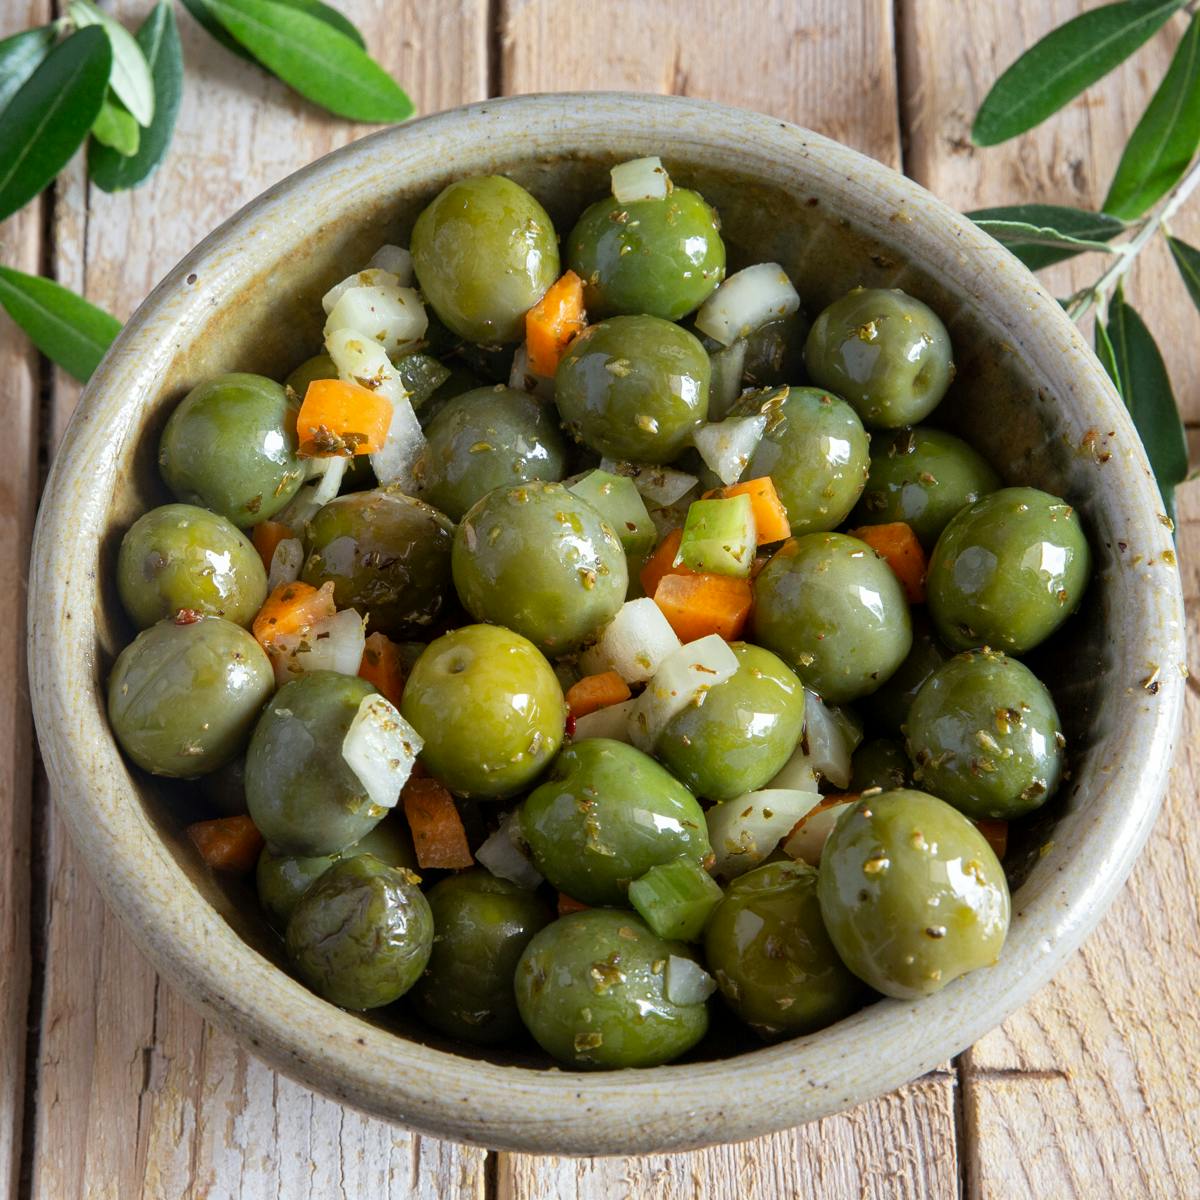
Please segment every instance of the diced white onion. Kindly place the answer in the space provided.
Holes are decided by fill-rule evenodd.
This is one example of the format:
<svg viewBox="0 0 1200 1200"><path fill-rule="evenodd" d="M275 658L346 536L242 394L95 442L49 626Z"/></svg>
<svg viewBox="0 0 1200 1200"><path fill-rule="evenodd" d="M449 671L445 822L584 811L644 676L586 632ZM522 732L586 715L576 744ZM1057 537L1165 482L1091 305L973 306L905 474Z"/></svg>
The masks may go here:
<svg viewBox="0 0 1200 1200"><path fill-rule="evenodd" d="M428 318L418 293L411 288L372 286L348 288L339 298L327 318L324 330L325 337L338 330L349 330L380 344L387 353L394 354L405 344L423 336L428 326Z"/></svg>
<svg viewBox="0 0 1200 1200"><path fill-rule="evenodd" d="M790 858L815 866L819 864L823 846L839 820L851 805L857 802L857 798L845 799L838 797L830 797L819 804L806 815L782 845L783 852Z"/></svg>
<svg viewBox="0 0 1200 1200"><path fill-rule="evenodd" d="M591 738L605 738L627 743L631 743L631 717L637 700L631 699L599 709L576 719L572 740L579 741Z"/></svg>
<svg viewBox="0 0 1200 1200"><path fill-rule="evenodd" d="M771 854L784 836L822 800L817 792L780 789L762 789L716 805L706 812L709 838L716 859L714 872L725 879L735 878L756 866Z"/></svg>
<svg viewBox="0 0 1200 1200"><path fill-rule="evenodd" d="M710 354L712 383L710 387L708 415L710 421L721 421L741 395L747 346L745 339L738 339L726 347Z"/></svg>
<svg viewBox="0 0 1200 1200"><path fill-rule="evenodd" d="M319 481L303 483L285 507L274 519L298 532L302 532L322 506L314 500L319 486Z"/></svg>
<svg viewBox="0 0 1200 1200"><path fill-rule="evenodd" d="M272 556L268 578L268 592L274 591L280 585L294 582L298 579L304 560L303 544L299 538L283 538L277 545Z"/></svg>
<svg viewBox="0 0 1200 1200"><path fill-rule="evenodd" d="M357 675L361 665L365 643L364 621L355 609L345 609L316 622L304 632L277 635L272 643L271 658L278 686L300 675L317 671L330 671L347 675Z"/></svg>
<svg viewBox="0 0 1200 1200"><path fill-rule="evenodd" d="M535 374L530 370L527 343L522 342L514 354L512 366L510 372L509 386L514 389L530 393L545 399L553 399L555 392L553 379L548 377Z"/></svg>
<svg viewBox="0 0 1200 1200"><path fill-rule="evenodd" d="M649 502L648 506L665 507L674 504L699 483L695 476L668 467L634 464L602 457L600 466L602 470L631 478L643 498Z"/></svg>
<svg viewBox="0 0 1200 1200"><path fill-rule="evenodd" d="M383 485L396 484L407 494L415 494L417 490L416 465L426 447L426 440L410 400L406 397L394 402L391 423L383 447L369 457L377 479Z"/></svg>
<svg viewBox="0 0 1200 1200"><path fill-rule="evenodd" d="M714 978L705 969L692 959L672 954L668 958L665 970L664 991L667 1000L672 1004L681 1005L703 1004L715 991L717 986Z"/></svg>
<svg viewBox="0 0 1200 1200"><path fill-rule="evenodd" d="M653 677L668 657L680 648L680 641L658 605L649 597L626 601L613 619L603 630L597 643L582 654L581 665L587 675L614 670L628 683L643 682Z"/></svg>
<svg viewBox="0 0 1200 1200"><path fill-rule="evenodd" d="M613 167L610 171L612 193L619 203L625 204L648 199L658 200L665 199L672 189L671 181L659 157L651 156L628 161Z"/></svg>
<svg viewBox="0 0 1200 1200"><path fill-rule="evenodd" d="M805 722L804 741L811 764L818 773L839 788L848 786L851 775L851 757L853 748L843 726L816 694L805 688Z"/></svg>
<svg viewBox="0 0 1200 1200"><path fill-rule="evenodd" d="M693 439L696 450L709 468L728 486L738 482L754 454L766 430L767 416L759 415L727 419L720 422L706 424L695 432Z"/></svg>
<svg viewBox="0 0 1200 1200"><path fill-rule="evenodd" d="M318 478L317 486L312 501L322 507L337 496L349 462L349 457L344 455L332 455L309 460L314 464L320 464L320 469L311 471L313 475Z"/></svg>
<svg viewBox="0 0 1200 1200"><path fill-rule="evenodd" d="M792 755L776 775L764 786L768 789L780 789L819 792L818 777L811 760L805 751L802 738L797 744Z"/></svg>
<svg viewBox="0 0 1200 1200"><path fill-rule="evenodd" d="M368 271L376 269L393 274L400 286L410 286L413 281L413 261L409 250L395 245L385 244L379 248L368 263Z"/></svg>
<svg viewBox="0 0 1200 1200"><path fill-rule="evenodd" d="M386 698L376 692L362 700L342 743L343 759L362 785L373 804L386 808L394 808L423 746L422 738Z"/></svg>
<svg viewBox="0 0 1200 1200"><path fill-rule="evenodd" d="M712 634L696 640L681 648L666 658L635 703L630 724L633 744L648 753L652 752L665 726L689 704L702 699L709 689L729 679L738 670L738 659L729 646L718 634Z"/></svg>
<svg viewBox="0 0 1200 1200"><path fill-rule="evenodd" d="M727 346L740 337L745 337L770 320L796 312L800 306L799 296L782 267L776 263L761 263L746 268L727 278L700 308L695 319L695 328Z"/></svg>
<svg viewBox="0 0 1200 1200"><path fill-rule="evenodd" d="M537 888L543 881L543 877L532 863L519 839L519 825L514 811L506 814L501 818L498 828L479 847L475 856L477 861L495 877L504 879L530 890Z"/></svg>
<svg viewBox="0 0 1200 1200"><path fill-rule="evenodd" d="M352 274L333 286L322 298L322 305L326 315L330 314L343 294L351 288L379 286L390 287L398 287L408 283L390 270L370 266L368 269Z"/></svg>

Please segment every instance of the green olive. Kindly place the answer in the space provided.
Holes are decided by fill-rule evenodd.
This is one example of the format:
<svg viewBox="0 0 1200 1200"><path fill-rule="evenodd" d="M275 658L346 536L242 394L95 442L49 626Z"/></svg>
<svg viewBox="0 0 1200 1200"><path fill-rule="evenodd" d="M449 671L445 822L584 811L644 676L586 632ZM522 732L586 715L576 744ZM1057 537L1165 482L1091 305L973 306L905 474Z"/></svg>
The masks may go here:
<svg viewBox="0 0 1200 1200"><path fill-rule="evenodd" d="M913 632L912 648L904 660L888 680L876 691L860 700L858 707L870 723L882 732L894 735L899 734L906 720L912 702L923 683L952 654L938 638L924 609L919 606L910 610Z"/></svg>
<svg viewBox="0 0 1200 1200"><path fill-rule="evenodd" d="M910 786L912 779L912 767L903 743L894 738L876 738L863 741L852 756L849 791L857 793L879 788L887 791Z"/></svg>
<svg viewBox="0 0 1200 1200"><path fill-rule="evenodd" d="M810 327L808 320L801 309L794 313L769 320L750 333L746 340L743 376L745 386L752 388L791 386L801 383L807 378L803 357L804 344Z"/></svg>
<svg viewBox="0 0 1200 1200"><path fill-rule="evenodd" d="M308 358L291 372L285 382L285 386L294 392L300 401L303 401L309 385L313 382L338 378L338 370L331 357L326 352Z"/></svg>

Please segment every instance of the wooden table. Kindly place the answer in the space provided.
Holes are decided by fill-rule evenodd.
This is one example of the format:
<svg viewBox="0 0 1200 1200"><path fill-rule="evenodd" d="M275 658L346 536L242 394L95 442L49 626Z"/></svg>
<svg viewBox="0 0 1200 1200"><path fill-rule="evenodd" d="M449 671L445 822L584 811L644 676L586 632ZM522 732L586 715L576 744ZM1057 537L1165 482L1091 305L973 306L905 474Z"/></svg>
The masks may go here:
<svg viewBox="0 0 1200 1200"><path fill-rule="evenodd" d="M375 1200L385 1197L656 1197L998 1197L1200 1197L1200 915L1200 837L1195 809L1200 769L1200 687L1190 689L1184 741L1164 812L1131 880L1097 933L1027 1008L946 1067L857 1110L756 1142L667 1157L573 1161L490 1153L421 1137L339 1106L274 1073L203 1022L144 962L102 903L56 819L34 749L24 683L24 587L10 586L0 599L0 836L9 849L0 867L0 1194L48 1200L212 1197ZM967 139L971 116L992 79L1024 46L1095 0L542 0L341 0L376 55L408 88L424 113L500 93L601 88L688 93L761 110L820 130L906 172L960 208L1027 200L1094 206L1102 197L1122 144L1165 67L1183 21L1044 128L995 150L974 150ZM272 182L365 130L329 118L217 47L180 11L188 80L172 155L146 188L112 197L89 188L78 160L48 194L0 229L3 262L52 275L123 317L197 239ZM80 390L0 318L5 437L14 453L0 483L0 579L23 581L39 481ZM1200 322L1162 252L1137 268L1135 297L1159 335L1188 421L1200 427ZM1200 601L1200 489L1182 490L1179 541L1193 634ZM52 17L52 0L4 0L0 36ZM1051 280L1060 296L1091 277L1096 263L1079 260ZM1197 205L1175 225L1190 242L1200 241ZM118 0L125 21L140 22L149 0Z"/></svg>

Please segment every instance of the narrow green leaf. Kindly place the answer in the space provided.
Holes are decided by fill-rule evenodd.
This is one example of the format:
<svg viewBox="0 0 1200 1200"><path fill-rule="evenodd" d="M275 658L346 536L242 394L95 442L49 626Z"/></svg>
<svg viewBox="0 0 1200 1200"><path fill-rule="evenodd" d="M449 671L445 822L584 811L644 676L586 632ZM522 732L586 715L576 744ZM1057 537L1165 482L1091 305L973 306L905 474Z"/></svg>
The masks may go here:
<svg viewBox="0 0 1200 1200"><path fill-rule="evenodd" d="M110 86L139 124L144 127L149 126L154 116L154 88L150 69L141 48L133 37L121 24L88 0L69 0L68 13L78 28L97 25L104 30L111 43L113 56Z"/></svg>
<svg viewBox="0 0 1200 1200"><path fill-rule="evenodd" d="M1120 372L1116 357L1116 353L1103 321L1097 320L1094 327L1095 350L1098 358L1112 381L1118 392L1123 395L1123 387L1120 376Z"/></svg>
<svg viewBox="0 0 1200 1200"><path fill-rule="evenodd" d="M1013 244L1055 249L1064 249L1077 253L1085 251L1113 252L1112 247L1101 241L1078 238L1047 226L1038 226L1025 222L988 219L976 219L976 223L998 241L1006 245Z"/></svg>
<svg viewBox="0 0 1200 1200"><path fill-rule="evenodd" d="M994 84L979 109L972 130L972 140L979 146L995 145L1036 126L1130 56L1182 6L1185 0L1123 0L1086 12L1052 31L1017 59Z"/></svg>
<svg viewBox="0 0 1200 1200"><path fill-rule="evenodd" d="M0 112L4 108L49 53L57 36L56 25L50 24L21 32L0 41Z"/></svg>
<svg viewBox="0 0 1200 1200"><path fill-rule="evenodd" d="M1171 252L1184 283L1195 306L1200 310L1200 250L1174 237L1168 237L1168 242Z"/></svg>
<svg viewBox="0 0 1200 1200"><path fill-rule="evenodd" d="M230 35L206 5L205 0L182 0L184 6L201 27L224 47L247 61L256 62L255 58ZM365 49L365 42L360 32L343 14L318 0L277 0L281 4L306 12L345 34L359 46Z"/></svg>
<svg viewBox="0 0 1200 1200"><path fill-rule="evenodd" d="M106 96L99 113L91 129L92 137L105 146L110 147L120 155L128 156L136 153L140 142L140 127L129 112L112 94L111 89Z"/></svg>
<svg viewBox="0 0 1200 1200"><path fill-rule="evenodd" d="M1127 220L1135 219L1150 209L1182 176L1200 144L1200 17L1194 17L1177 48L1170 67L1126 144L1103 207L1105 211Z"/></svg>
<svg viewBox="0 0 1200 1200"><path fill-rule="evenodd" d="M319 0L277 0L277 2L304 12L324 22L351 39L361 48L365 49L365 42L360 32L354 24L340 12Z"/></svg>
<svg viewBox="0 0 1200 1200"><path fill-rule="evenodd" d="M399 122L413 115L413 104L396 82L350 38L308 13L271 0L193 0L204 4L226 29L271 72L308 99L335 114L353 120L376 123Z"/></svg>
<svg viewBox="0 0 1200 1200"><path fill-rule="evenodd" d="M1135 309L1125 301L1123 291L1119 287L1110 304L1107 332L1112 348L1124 399L1142 441L1159 486L1168 515L1174 517L1174 488L1188 476L1188 458L1186 438L1164 361L1152 335Z"/></svg>
<svg viewBox="0 0 1200 1200"><path fill-rule="evenodd" d="M216 17L209 9L204 0L181 0L184 6L195 21L213 38L226 49L251 63L256 61L224 28Z"/></svg>
<svg viewBox="0 0 1200 1200"><path fill-rule="evenodd" d="M136 37L151 68L155 89L155 114L150 126L142 132L140 144L136 154L127 158L93 142L89 147L88 167L91 179L104 191L113 192L137 186L153 172L165 156L170 144L181 99L183 82L183 60L174 11L170 0L160 0L139 29Z"/></svg>
<svg viewBox="0 0 1200 1200"><path fill-rule="evenodd" d="M53 281L0 266L0 303L17 325L21 327L42 353L82 382L87 381L121 328L121 324L116 318Z"/></svg>
<svg viewBox="0 0 1200 1200"><path fill-rule="evenodd" d="M56 47L13 98L0 120L0 220L14 213L46 187L70 159L90 129L103 103L112 61L111 45L101 29L83 29L70 36Z"/></svg>
<svg viewBox="0 0 1200 1200"><path fill-rule="evenodd" d="M1051 229L1077 242L1107 242L1125 230L1125 223L1110 215L1054 205L1036 204L1022 204L981 209L965 214L977 223L990 222L1023 223L1032 226ZM1006 241L1007 248L1033 271L1082 253L1084 248L1067 242L1057 247L1018 241Z"/></svg>

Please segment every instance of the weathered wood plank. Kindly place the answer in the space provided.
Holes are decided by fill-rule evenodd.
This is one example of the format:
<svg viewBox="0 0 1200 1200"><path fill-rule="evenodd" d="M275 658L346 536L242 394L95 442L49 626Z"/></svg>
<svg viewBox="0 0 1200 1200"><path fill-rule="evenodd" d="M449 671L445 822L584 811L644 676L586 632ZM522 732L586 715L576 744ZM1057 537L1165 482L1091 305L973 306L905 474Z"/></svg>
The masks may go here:
<svg viewBox="0 0 1200 1200"><path fill-rule="evenodd" d="M1200 1171L1194 1125L1200 1094L1191 1064L1200 1056L1200 1023L1192 1000L1200 983L1200 918L1195 903L1200 842L1193 813L1200 768L1200 692L1190 691L1182 744L1165 810L1126 888L1097 932L1034 1001L964 1056L965 1173L968 1196L1014 1198L1200 1194ZM973 150L967 137L971 116L991 81L1025 47L1054 26L1092 5L1075 0L1027 0L1000 7L980 1L957 7L953 20L937 0L914 0L903 8L901 35L912 92L901 99L909 119L908 169L920 181L960 208L1036 200L1088 207L1101 203L1125 139L1165 69L1184 19L1118 71L1040 129L994 150ZM1164 252L1158 248L1135 267L1130 295L1160 339L1184 412L1194 420L1200 411L1200 365L1194 353L1200 322ZM1200 497L1193 486L1180 492L1179 548L1189 606L1193 660L1200 631ZM1101 260L1091 255L1046 273L1056 295L1066 295L1099 275ZM1194 241L1200 222L1193 204L1175 223L1180 234Z"/></svg>
<svg viewBox="0 0 1200 1200"><path fill-rule="evenodd" d="M745 5L740 20L733 6L708 0L682 0L638 6L607 0L584 5L558 0L511 0L501 11L501 83L504 93L607 88L680 93L751 107L810 126L897 166L900 158L891 5L876 0L849 6L829 0ZM691 1154L639 1159L560 1160L500 1154L497 1193L502 1200L532 1200L536 1197L652 1197L659 1200L696 1196L955 1196L958 1186L954 1115L955 1081L951 1072L938 1072L881 1100L842 1115L766 1139ZM700 32L737 29L736 45Z"/></svg>
<svg viewBox="0 0 1200 1200"><path fill-rule="evenodd" d="M81 1197L310 1197L475 1197L484 1194L484 1153L426 1139L345 1109L272 1072L206 1024L155 975L108 913L57 820L51 820L45 990L40 1043L32 1195L47 1200ZM219 49L179 9L188 79L172 155L147 186L112 197L87 187L80 163L61 180L54 222L56 261L61 279L124 318L165 271L209 230L270 183L366 130L325 116L275 82ZM375 54L406 85L421 109L432 111L487 94L487 43L484 0L440 5L363 0L342 7L361 27ZM56 372L54 387L54 433L60 432L77 398L77 388ZM149 8L148 0L123 0L115 11L134 25Z"/></svg>

